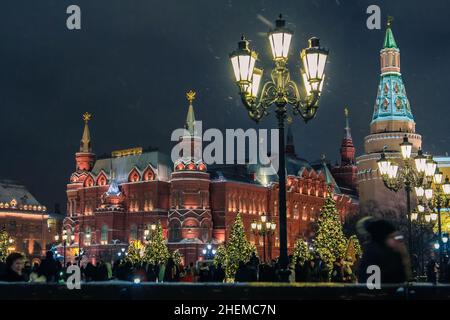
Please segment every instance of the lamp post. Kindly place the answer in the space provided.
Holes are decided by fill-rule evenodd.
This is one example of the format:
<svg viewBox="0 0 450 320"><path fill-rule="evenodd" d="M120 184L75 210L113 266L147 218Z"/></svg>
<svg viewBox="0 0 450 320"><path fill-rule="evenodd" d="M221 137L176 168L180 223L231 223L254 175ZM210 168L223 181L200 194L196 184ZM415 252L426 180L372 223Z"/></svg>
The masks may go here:
<svg viewBox="0 0 450 320"><path fill-rule="evenodd" d="M214 257L217 251L213 246L212 244L207 244L205 248L202 251L202 253L204 257L206 260L210 260L214 259Z"/></svg>
<svg viewBox="0 0 450 320"><path fill-rule="evenodd" d="M263 259L265 263L266 261L266 237L272 236L275 232L276 228L276 224L268 220L266 214L265 216L264 214L260 216L260 221L253 221L251 225L251 228L254 234L263 237ZM269 253L271 249L269 246Z"/></svg>
<svg viewBox="0 0 450 320"><path fill-rule="evenodd" d="M399 166L399 164L386 158L386 146L379 160L377 161L380 174L386 187L392 191L396 192L403 188L405 189L406 195L408 238L408 245L410 257L412 254L412 234L411 211L411 192L413 187L419 186L423 185L426 180L432 178L436 167L436 163L432 159L425 157L420 149L414 160L415 166L411 164L412 145L409 141L407 135L404 135L403 141L400 145L402 161Z"/></svg>
<svg viewBox="0 0 450 320"><path fill-rule="evenodd" d="M431 214L429 208L422 204L422 200L421 199L418 205L417 204L417 209L411 213L411 219L415 224L419 226L420 230L420 267L421 275L425 274L424 266L425 268L424 251L424 241L423 236L425 227L432 226L437 217L435 215ZM416 194L422 194L420 190L421 187L416 187ZM417 197L420 199L420 196Z"/></svg>
<svg viewBox="0 0 450 320"><path fill-rule="evenodd" d="M450 203L450 181L448 177L444 180L443 175L438 169L435 170L432 181L434 185L434 191L432 187L431 180L425 185L424 192L424 196L430 207L437 211L436 213L432 213L436 216L438 224L439 264L442 271L443 263L443 253L444 245L442 233L441 212L442 208L449 207ZM419 189L419 193L421 192Z"/></svg>
<svg viewBox="0 0 450 320"><path fill-rule="evenodd" d="M242 37L238 44L238 49L230 54L230 58L241 99L251 119L258 122L267 114L270 106L274 106L278 122L279 136L279 166L278 170L279 186L279 211L280 245L280 267L286 271L288 265L287 234L285 167L285 147L284 126L288 110L287 106L291 105L293 114L298 115L306 122L312 119L316 114L325 76L324 72L327 59L328 51L320 47L319 38L309 38L309 47L302 50L299 56L303 66L301 73L303 88L301 95L295 82L291 80L289 70L287 66L288 55L293 32L285 27L285 21L280 14L276 22L275 28L268 33L274 67L270 74L270 80L264 83L260 93L259 89L264 70L256 68L257 53L250 49L248 40Z"/></svg>

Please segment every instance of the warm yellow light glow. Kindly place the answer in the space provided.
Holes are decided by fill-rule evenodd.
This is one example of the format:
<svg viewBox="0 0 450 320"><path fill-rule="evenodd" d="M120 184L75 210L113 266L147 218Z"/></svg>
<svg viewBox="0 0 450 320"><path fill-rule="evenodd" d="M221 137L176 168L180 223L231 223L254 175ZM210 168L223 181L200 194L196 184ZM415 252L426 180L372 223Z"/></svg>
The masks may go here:
<svg viewBox="0 0 450 320"><path fill-rule="evenodd" d="M269 40L273 57L274 61L275 60L287 59L289 51L291 40L293 35L287 32L277 32L275 33L270 33L269 36Z"/></svg>
<svg viewBox="0 0 450 320"><path fill-rule="evenodd" d="M388 171L388 174L389 178L393 179L396 178L398 170L398 165L394 164L390 164Z"/></svg>
<svg viewBox="0 0 450 320"><path fill-rule="evenodd" d="M442 187L443 187L443 190L446 195L450 195L450 182L448 177L446 177L445 181Z"/></svg>
<svg viewBox="0 0 450 320"><path fill-rule="evenodd" d="M433 197L433 190L431 189L425 189L425 197L428 201L429 200Z"/></svg>
<svg viewBox="0 0 450 320"><path fill-rule="evenodd" d="M407 136L406 135L403 139L403 141L400 145L401 149L401 152L403 159L409 159L411 156L412 149L412 145L409 141Z"/></svg>
<svg viewBox="0 0 450 320"><path fill-rule="evenodd" d="M429 158L426 163L425 174L426 176L431 177L435 174L436 166L437 166L436 162L434 162L432 158Z"/></svg>
<svg viewBox="0 0 450 320"><path fill-rule="evenodd" d="M433 180L435 184L441 184L443 179L443 174L440 172L438 172L434 174Z"/></svg>
<svg viewBox="0 0 450 320"><path fill-rule="evenodd" d="M256 98L258 95L259 87L261 82L263 71L263 70L256 68L254 68L251 84L247 87L247 93L254 98Z"/></svg>
<svg viewBox="0 0 450 320"><path fill-rule="evenodd" d="M421 187L415 187L416 196L419 197L423 197L424 193L424 188L420 186Z"/></svg>
<svg viewBox="0 0 450 320"><path fill-rule="evenodd" d="M387 160L384 153L381 156L381 157L377 162L379 170L381 175L385 175L389 173L389 169L390 165L389 161Z"/></svg>

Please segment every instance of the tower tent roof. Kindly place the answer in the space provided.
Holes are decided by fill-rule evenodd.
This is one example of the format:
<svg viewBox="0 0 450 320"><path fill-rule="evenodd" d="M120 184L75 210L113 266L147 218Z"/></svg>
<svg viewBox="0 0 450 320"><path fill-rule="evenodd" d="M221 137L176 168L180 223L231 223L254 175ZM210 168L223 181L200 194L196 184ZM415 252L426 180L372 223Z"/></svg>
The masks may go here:
<svg viewBox="0 0 450 320"><path fill-rule="evenodd" d="M386 32L383 47L385 49L390 49L395 48L393 49L398 49L393 33L391 27L391 23L388 22L387 29L386 27Z"/></svg>

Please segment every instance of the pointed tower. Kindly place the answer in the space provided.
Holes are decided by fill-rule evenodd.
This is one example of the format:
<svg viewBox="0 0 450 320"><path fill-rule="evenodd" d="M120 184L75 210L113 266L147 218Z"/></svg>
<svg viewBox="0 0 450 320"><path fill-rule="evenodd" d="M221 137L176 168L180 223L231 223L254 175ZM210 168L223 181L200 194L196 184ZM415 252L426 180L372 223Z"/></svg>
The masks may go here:
<svg viewBox="0 0 450 320"><path fill-rule="evenodd" d="M173 248L182 248L186 261L195 261L199 259L199 254L205 243L211 242L214 235L210 204L210 176L206 169L206 165L202 159L202 147L201 128L196 125L194 111L193 102L195 98L195 92L189 91L186 95L189 105L185 125L185 133L179 142L182 148L179 158L174 161L174 170L171 175L170 186L169 235L169 242Z"/></svg>
<svg viewBox="0 0 450 320"><path fill-rule="evenodd" d="M357 168L355 164L355 148L353 144L349 122L349 112L348 107L344 108L345 121L344 136L342 140L340 151L341 161L340 165L334 166L331 170L332 174L341 190L344 193L352 195L357 195Z"/></svg>
<svg viewBox="0 0 450 320"><path fill-rule="evenodd" d="M372 119L370 125L370 134L365 137L364 144L365 154L357 158L358 174L358 186L360 198L360 210L371 214L400 213L405 211L405 198L402 191L395 193L390 191L386 188L378 171L377 161L380 157L384 147L389 158L400 158L400 145L405 134L413 145L413 154L421 147L421 136L415 133L415 122L402 77L400 66L400 51L395 40L392 30L392 18L389 17L383 47L380 52L381 74Z"/></svg>
<svg viewBox="0 0 450 320"><path fill-rule="evenodd" d="M288 127L286 141L286 145L285 150L286 154L290 154L294 155L295 154L295 150L294 139L292 131L290 124Z"/></svg>
<svg viewBox="0 0 450 320"><path fill-rule="evenodd" d="M85 123L82 138L80 142L80 147L79 152L77 152L75 156L76 158L76 171L90 171L94 165L95 159L95 155L92 151L90 132L88 124L92 116L92 115L87 112L83 113L83 119Z"/></svg>
<svg viewBox="0 0 450 320"><path fill-rule="evenodd" d="M349 165L354 165L355 163L355 148L353 144L351 133L351 130L349 124L349 111L347 107L344 108L345 122L345 127L344 131L345 131L340 150L341 158L341 164L342 166Z"/></svg>

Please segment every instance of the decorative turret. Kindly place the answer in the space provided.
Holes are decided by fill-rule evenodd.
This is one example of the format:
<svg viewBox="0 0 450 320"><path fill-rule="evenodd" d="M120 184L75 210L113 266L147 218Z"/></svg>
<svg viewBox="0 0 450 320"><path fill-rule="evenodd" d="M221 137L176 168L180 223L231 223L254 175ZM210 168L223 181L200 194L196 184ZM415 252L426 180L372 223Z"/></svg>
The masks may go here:
<svg viewBox="0 0 450 320"><path fill-rule="evenodd" d="M371 124L371 133L390 132L408 132L413 133L415 130L415 124L409 101L407 97L405 88L400 71L400 51L397 45L391 28L393 19L390 17L387 23L386 33L383 47L380 52L381 70L381 76Z"/></svg>
<svg viewBox="0 0 450 320"><path fill-rule="evenodd" d="M342 166L349 165L354 165L355 163L355 148L353 144L351 133L351 130L349 124L349 111L347 107L345 107L344 110L345 118L346 122L344 138L343 138L340 150L341 156L341 164Z"/></svg>
<svg viewBox="0 0 450 320"><path fill-rule="evenodd" d="M415 122L402 78L400 66L400 51L392 31L392 20L391 16L387 23L383 46L380 52L381 72L373 114L370 124L370 134L364 138L364 153L356 158L357 170L357 180L361 213L373 215L382 214L394 214L402 215L406 209L406 203L402 192L394 193L386 188L379 170L377 162L385 152L387 158L396 159L402 159L400 145L406 135L412 146L412 153L415 154L421 148L422 140L421 135L415 132Z"/></svg>
<svg viewBox="0 0 450 320"><path fill-rule="evenodd" d="M92 115L87 112L83 113L83 119L85 124L84 127L82 138L80 142L80 147L79 152L76 153L76 171L90 171L94 165L95 159L95 155L92 151L90 132L88 124L92 116Z"/></svg>
<svg viewBox="0 0 450 320"><path fill-rule="evenodd" d="M188 111L184 128L186 129L186 133L180 140L180 146L182 147L179 160L175 162L175 171L186 170L195 171L197 170L202 171L206 171L206 166L202 160L202 146L201 129L197 128L193 104L196 94L194 91L191 90L185 94L189 104Z"/></svg>

